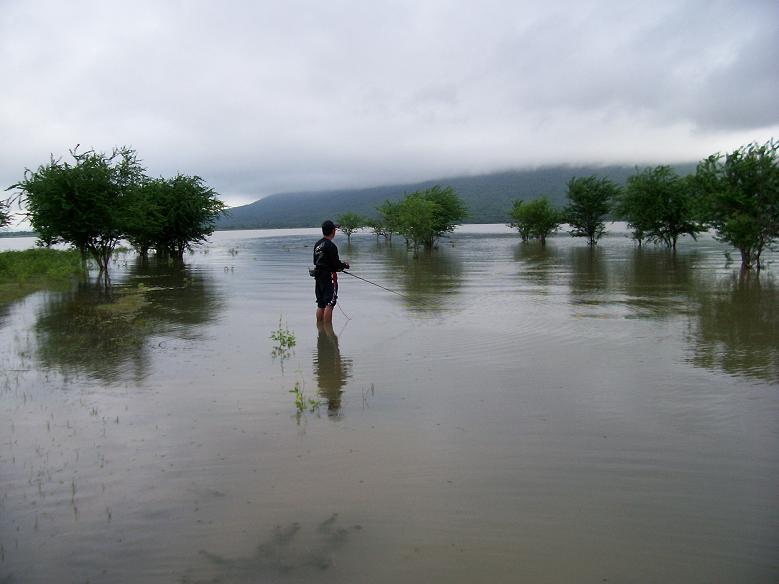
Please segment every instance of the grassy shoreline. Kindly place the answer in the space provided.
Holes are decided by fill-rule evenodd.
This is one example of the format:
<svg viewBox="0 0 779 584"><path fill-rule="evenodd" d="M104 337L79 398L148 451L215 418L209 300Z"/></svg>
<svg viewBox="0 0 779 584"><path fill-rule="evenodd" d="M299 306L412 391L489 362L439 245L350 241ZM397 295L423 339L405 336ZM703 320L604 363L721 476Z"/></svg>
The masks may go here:
<svg viewBox="0 0 779 584"><path fill-rule="evenodd" d="M83 274L85 270L80 254L74 250L29 249L20 251L6 251L0 252L0 304L21 298L30 293L38 290L52 288L59 288L70 285L73 279Z"/></svg>

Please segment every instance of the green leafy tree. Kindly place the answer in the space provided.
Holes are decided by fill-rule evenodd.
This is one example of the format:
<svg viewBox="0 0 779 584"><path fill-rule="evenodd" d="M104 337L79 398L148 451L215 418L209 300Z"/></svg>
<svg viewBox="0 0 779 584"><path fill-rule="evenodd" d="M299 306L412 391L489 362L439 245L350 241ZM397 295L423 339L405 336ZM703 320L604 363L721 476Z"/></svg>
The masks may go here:
<svg viewBox="0 0 779 584"><path fill-rule="evenodd" d="M455 227L466 215L466 209L464 204L451 187L436 186L408 194L403 200L397 203L386 202L378 209L385 219L385 225L390 229L403 235L408 245L414 248L415 252L423 245L431 249L435 246L436 240L446 233L453 231Z"/></svg>
<svg viewBox="0 0 779 584"><path fill-rule="evenodd" d="M357 230L367 225L368 221L367 219L353 212L349 212L339 215L336 219L336 223L339 224L341 231L347 236L347 240L350 244L352 234Z"/></svg>
<svg viewBox="0 0 779 584"><path fill-rule="evenodd" d="M457 224L461 223L463 219L467 216L467 210L465 204L457 195L452 187L443 187L438 184L428 189L418 192L421 196L435 205L433 232L426 242L427 245L432 248L436 240L445 234L453 231Z"/></svg>
<svg viewBox="0 0 779 584"><path fill-rule="evenodd" d="M90 254L96 262L100 270L99 278L107 285L109 281L108 267L112 252L123 235L122 220L128 195L142 180L143 170L133 149L125 148L115 149L110 155L93 151L78 152L77 147L69 152L74 162L63 162L52 157L49 163L40 167L35 171L26 170L24 179L11 187L19 190L19 199L26 204L28 219L42 240L48 244L60 240L74 245L83 255Z"/></svg>
<svg viewBox="0 0 779 584"><path fill-rule="evenodd" d="M466 209L464 204L451 187L442 187L437 185L431 188L411 193L398 203L385 202L379 209L388 230L399 233L404 236L408 245L414 248L415 252L423 245L432 250L437 239L446 233L453 231L455 227L466 215Z"/></svg>
<svg viewBox="0 0 779 584"><path fill-rule="evenodd" d="M619 187L606 177L600 178L594 175L586 177L574 177L569 180L567 194L569 203L564 212L566 220L572 228L570 234L575 237L587 237L589 245L595 245L605 230L605 219L611 209L611 201L617 196L620 191Z"/></svg>
<svg viewBox="0 0 779 584"><path fill-rule="evenodd" d="M678 238L686 234L695 238L705 228L693 218L695 214L694 201L689 181L678 176L670 166L658 166L652 169L647 169L628 178L626 187L616 200L615 211L618 216L626 220L633 230L633 236L640 244L644 239L665 245L675 250Z"/></svg>
<svg viewBox="0 0 779 584"><path fill-rule="evenodd" d="M398 205L399 233L405 238L408 245L412 247L416 253L422 245L428 244L436 227L437 221L436 215L437 209L436 204L417 193L406 196Z"/></svg>
<svg viewBox="0 0 779 584"><path fill-rule="evenodd" d="M760 258L763 250L779 236L779 168L777 161L778 141L773 139L762 145L750 143L724 156L720 154L712 155L699 163L694 181L699 198L700 211L704 220L715 229L719 238L731 244L740 251L743 269L760 268Z"/></svg>
<svg viewBox="0 0 779 584"><path fill-rule="evenodd" d="M524 200L519 199L514 201L511 210L508 212L511 219L509 226L517 229L523 242L529 241L530 235L530 225L526 217L525 209L526 205Z"/></svg>
<svg viewBox="0 0 779 584"><path fill-rule="evenodd" d="M178 174L175 178L167 179L160 179L152 194L157 202L162 218L158 238L154 245L158 253L167 254L177 259L183 259L184 253L192 244L202 242L213 232L216 219L225 212L226 206L218 198L218 194L204 182L201 177Z"/></svg>
<svg viewBox="0 0 779 584"><path fill-rule="evenodd" d="M395 233L400 233L399 203L387 200L377 208L380 216L379 220L383 228L383 234L385 238L391 241L392 235Z"/></svg>
<svg viewBox="0 0 779 584"><path fill-rule="evenodd" d="M123 224L126 239L136 250L143 259L147 258L149 250L156 247L158 243L164 240L165 217L162 205L168 183L164 178L146 180L129 193L124 207Z"/></svg>
<svg viewBox="0 0 779 584"><path fill-rule="evenodd" d="M511 226L517 228L523 240L527 241L531 237L539 240L543 247L548 236L556 231L562 221L561 213L553 207L547 197L542 196L527 202L519 200L515 201L510 213L512 219Z"/></svg>

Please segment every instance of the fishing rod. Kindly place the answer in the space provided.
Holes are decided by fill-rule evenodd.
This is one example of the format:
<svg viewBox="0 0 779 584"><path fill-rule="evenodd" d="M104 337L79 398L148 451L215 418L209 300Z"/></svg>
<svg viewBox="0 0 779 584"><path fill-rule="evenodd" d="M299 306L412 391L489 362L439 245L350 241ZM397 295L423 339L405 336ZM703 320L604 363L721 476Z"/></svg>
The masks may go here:
<svg viewBox="0 0 779 584"><path fill-rule="evenodd" d="M348 271L344 270L343 269L342 273L346 274L370 284L378 287L384 290L405 298L409 300L413 300L413 298L407 295L385 287L379 284L362 277L356 275Z"/></svg>

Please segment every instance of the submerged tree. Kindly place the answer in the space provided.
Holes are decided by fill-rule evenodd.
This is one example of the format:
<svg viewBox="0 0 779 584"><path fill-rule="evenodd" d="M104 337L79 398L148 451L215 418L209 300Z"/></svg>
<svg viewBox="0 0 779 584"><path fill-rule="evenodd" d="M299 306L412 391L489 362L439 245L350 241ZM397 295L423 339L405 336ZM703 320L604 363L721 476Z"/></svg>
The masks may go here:
<svg viewBox="0 0 779 584"><path fill-rule="evenodd" d="M435 217L436 205L419 194L413 194L406 197L398 206L399 231L416 253L420 246L432 241L436 221Z"/></svg>
<svg viewBox="0 0 779 584"><path fill-rule="evenodd" d="M531 237L539 240L542 246L545 245L546 238L557 230L561 222L561 213L553 207L547 197L543 196L527 202L519 200L515 201L510 214L512 221L509 225L518 229L523 241L527 241Z"/></svg>
<svg viewBox="0 0 779 584"><path fill-rule="evenodd" d="M615 211L618 216L626 220L633 231L633 238L641 244L643 239L663 244L675 250L679 236L687 234L695 238L698 233L704 230L701 224L694 219L694 201L688 180L678 176L670 166L658 166L652 169L647 169L628 178L626 188L617 199Z"/></svg>
<svg viewBox="0 0 779 584"><path fill-rule="evenodd" d="M526 220L525 211L525 200L518 199L513 202L512 208L509 212L510 220L509 227L517 229L518 232L523 242L529 241L530 237L530 223Z"/></svg>
<svg viewBox="0 0 779 584"><path fill-rule="evenodd" d="M124 207L123 224L126 238L143 259L147 258L149 250L157 247L164 238L165 218L162 204L164 199L164 191L167 186L167 180L159 179L145 180L140 186L129 193L126 204Z"/></svg>
<svg viewBox="0 0 779 584"><path fill-rule="evenodd" d="M158 253L167 254L177 259L182 259L185 251L190 248L192 244L204 241L208 235L213 233L216 219L225 212L225 204L218 199L218 195L212 188L208 187L201 177L178 174L175 178L167 179L158 179L156 197L162 217L159 239L154 243Z"/></svg>
<svg viewBox="0 0 779 584"><path fill-rule="evenodd" d="M149 249L155 249L158 254L181 259L184 253L191 245L202 241L213 232L216 218L225 211L225 206L217 197L217 193L207 186L200 177L180 174L171 179L160 178L154 179L146 179L128 198L123 219L126 237L142 257L147 257Z"/></svg>
<svg viewBox="0 0 779 584"><path fill-rule="evenodd" d="M392 235L396 233L400 233L399 203L387 200L377 208L380 217L378 220L381 226L382 234L386 239L391 241Z"/></svg>
<svg viewBox="0 0 779 584"><path fill-rule="evenodd" d="M568 195L569 203L564 212L566 220L572 227L570 234L575 237L587 237L589 245L595 245L605 230L605 219L611 208L611 201L617 196L620 191L619 187L606 177L599 178L593 175L588 177L571 178L568 183Z"/></svg>
<svg viewBox="0 0 779 584"><path fill-rule="evenodd" d="M129 193L140 183L144 172L133 149L127 148L114 149L110 155L93 151L78 152L77 147L69 152L74 162L63 162L52 157L49 163L40 167L35 171L26 170L24 179L11 187L19 190L19 198L26 205L28 219L43 241L50 243L59 240L73 244L85 256L89 253L97 263L99 270L99 279L108 284L108 266L112 252L124 233L122 222Z"/></svg>
<svg viewBox="0 0 779 584"><path fill-rule="evenodd" d="M389 218L394 224L392 228L405 237L407 242L416 251L423 245L431 249L435 246L436 240L445 234L453 231L455 227L466 215L466 208L464 204L451 187L436 186L408 194L403 200L390 206L391 215ZM389 203L382 206L386 209Z"/></svg>
<svg viewBox="0 0 779 584"><path fill-rule="evenodd" d="M37 171L25 170L25 179L9 188L18 190L13 199L26 208L26 215L44 246L59 242L71 243L85 257L91 254L99 268L99 282L109 284L108 267L113 250L121 239L127 238L144 258L153 247L159 253L181 258L185 249L193 243L201 241L213 232L215 219L225 210L225 206L199 176L178 175L171 179L148 179L133 149L125 147L114 149L110 155L93 151L79 152L77 147L69 152L74 162L64 162L52 156L48 164L40 166Z"/></svg>
<svg viewBox="0 0 779 584"><path fill-rule="evenodd" d="M388 237L386 226L380 217L379 219L368 219L365 226L371 228L374 235L376 236L377 242L380 236Z"/></svg>
<svg viewBox="0 0 779 584"><path fill-rule="evenodd" d="M777 162L778 141L772 140L762 145L752 143L742 147L727 155L712 155L699 163L694 183L698 193L701 214L706 223L715 229L719 238L740 250L743 269L760 268L760 258L763 250L779 236L779 166Z"/></svg>
<svg viewBox="0 0 779 584"><path fill-rule="evenodd" d="M466 207L464 203L455 192L452 187L442 187L438 184L428 189L418 192L421 196L435 205L434 221L432 237L430 237L426 243L431 247L435 244L435 240L448 233L452 232L456 226L466 217L467 213Z"/></svg>
<svg viewBox="0 0 779 584"><path fill-rule="evenodd" d="M347 212L340 215L336 218L336 222L339 226L340 230L347 236L347 242L350 243L352 234L357 230L367 225L368 220L361 216L353 212Z"/></svg>

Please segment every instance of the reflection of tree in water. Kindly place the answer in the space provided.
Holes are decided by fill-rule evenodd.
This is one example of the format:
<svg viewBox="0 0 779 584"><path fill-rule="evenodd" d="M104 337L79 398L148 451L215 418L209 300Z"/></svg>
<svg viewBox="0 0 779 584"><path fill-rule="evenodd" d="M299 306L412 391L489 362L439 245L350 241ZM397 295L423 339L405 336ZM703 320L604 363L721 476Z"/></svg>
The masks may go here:
<svg viewBox="0 0 779 584"><path fill-rule="evenodd" d="M137 260L128 279L128 286L133 287L142 284L151 290L148 294L152 315L158 323L156 333L173 334L181 338L191 338L196 332L193 326L200 325L213 321L221 307L222 302L209 279L205 274L195 271L188 265L172 263L165 261L144 261Z"/></svg>
<svg viewBox="0 0 779 584"><path fill-rule="evenodd" d="M640 316L650 316L659 317L690 312L690 296L696 285L694 268L701 257L697 252L675 253L669 250L636 247L633 251L629 260L614 272L615 288L625 294L625 302Z"/></svg>
<svg viewBox="0 0 779 584"><path fill-rule="evenodd" d="M608 272L607 259L603 250L595 246L572 248L570 252L571 272L570 286L574 304L599 304L602 302L597 297L608 291L609 276Z"/></svg>
<svg viewBox="0 0 779 584"><path fill-rule="evenodd" d="M539 242L519 242L514 249L514 260L523 264L520 274L523 279L531 283L543 286L547 286L560 277L560 252L552 245L541 246Z"/></svg>
<svg viewBox="0 0 779 584"><path fill-rule="evenodd" d="M11 311L12 302L0 302L0 328L4 325Z"/></svg>
<svg viewBox="0 0 779 584"><path fill-rule="evenodd" d="M233 559L202 550L200 554L209 561L210 567L202 571L208 572L215 571L215 577L203 580L184 575L182 582L190 584L198 584L208 582L275 582L280 578L294 580L309 581L318 574L335 566L335 555L349 540L350 534L363 528L359 525L343 528L338 521L338 514L334 514L317 526L313 533L307 533L298 522L285 526L276 526L266 540L257 545L252 555Z"/></svg>
<svg viewBox="0 0 779 584"><path fill-rule="evenodd" d="M212 321L221 303L206 278L185 266L154 262L143 263L139 260L132 268L127 281L107 292L92 285L83 285L71 293L53 296L39 312L35 326L38 347L37 356L43 367L57 369L67 375L86 374L107 382L115 382L129 375L136 380L145 377L149 364L149 337L153 335L167 335L183 338L194 338L194 327Z"/></svg>
<svg viewBox="0 0 779 584"><path fill-rule="evenodd" d="M334 332L331 324L320 324L318 333L317 348L313 361L314 371L318 381L318 386L321 397L327 401L328 415L336 416L340 413L342 389L351 375L352 361L341 357L337 336Z"/></svg>
<svg viewBox="0 0 779 584"><path fill-rule="evenodd" d="M773 278L768 274L738 274L719 282L716 288L704 291L698 295L699 308L694 321L691 341L693 354L692 361L695 365L709 369L718 369L730 374L742 375L772 383L779 383L779 291Z"/></svg>
<svg viewBox="0 0 779 584"><path fill-rule="evenodd" d="M387 281L392 281L395 288L405 296L405 301L409 307L416 310L433 312L446 309L452 295L460 292L463 268L461 261L443 245L435 250L423 250L416 256L409 252L404 245L382 245L387 260L385 264L390 270L387 276Z"/></svg>

